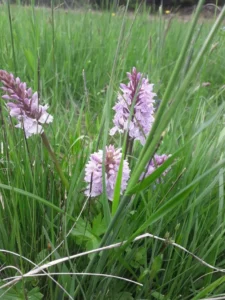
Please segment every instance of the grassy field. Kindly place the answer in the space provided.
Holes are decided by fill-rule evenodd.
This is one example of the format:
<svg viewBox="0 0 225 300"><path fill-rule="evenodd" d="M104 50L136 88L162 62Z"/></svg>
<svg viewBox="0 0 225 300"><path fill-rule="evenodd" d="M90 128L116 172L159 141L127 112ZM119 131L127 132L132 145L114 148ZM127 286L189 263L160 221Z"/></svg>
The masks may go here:
<svg viewBox="0 0 225 300"><path fill-rule="evenodd" d="M38 134L26 139L23 130L15 128L15 119L10 117L3 99L0 103L1 130L0 135L0 268L0 285L11 284L0 289L0 299L110 299L114 300L147 299L207 299L224 294L225 278L223 269L225 264L224 154L225 124L224 113L225 82L224 63L225 50L224 11L218 22L214 19L197 21L198 8L193 21L187 22L161 14L150 17L147 9L142 8L136 13L127 15L122 9L108 12L78 11L16 6L9 7L5 4L0 6L0 69L13 73L35 91L39 92L40 102L49 104L49 113L54 116L53 123L45 127L45 132L66 179L62 180L43 139ZM128 157L131 170L131 175L125 194L119 198L119 178L112 203L105 195L88 199L85 195L84 169L90 154L111 144L122 148L124 154L126 146L126 136L122 135L109 136L109 129L113 127L114 106L119 92L119 84L129 82L126 75L134 66L154 84L154 90L159 107L156 113L154 125L144 146L137 141ZM172 155L163 166L170 169L164 178L161 167L140 183L139 178L148 162L155 153ZM123 246L85 255L72 259L70 256L125 240L129 241ZM27 273L36 267L50 262L54 265L43 270L49 274L41 272L12 281L14 277ZM148 232L154 236L134 241L135 237ZM173 241L187 249L190 253L178 248ZM193 254L202 259L197 261ZM67 261L60 261L67 256Z"/></svg>

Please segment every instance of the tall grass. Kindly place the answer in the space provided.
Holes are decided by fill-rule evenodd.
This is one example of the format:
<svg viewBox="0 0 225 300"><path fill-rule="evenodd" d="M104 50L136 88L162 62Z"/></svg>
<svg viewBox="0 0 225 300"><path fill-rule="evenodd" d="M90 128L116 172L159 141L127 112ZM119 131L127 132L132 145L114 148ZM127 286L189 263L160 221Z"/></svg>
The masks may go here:
<svg viewBox="0 0 225 300"><path fill-rule="evenodd" d="M0 290L1 299L69 299L104 299L199 299L223 293L224 276L202 265L191 256L171 246L169 241L173 240L212 265L224 268L224 150L224 122L223 111L224 89L224 72L223 68L225 36L221 28L222 15L216 24L214 20L197 20L198 9L194 21L187 23L177 18L171 19L160 16L150 17L147 10L140 8L137 13L131 14L118 10L115 15L110 12L70 11L55 9L52 0L52 9L4 5L0 6L0 68L14 72L36 90L40 90L41 102L50 104L50 110L54 118L54 123L45 130L69 184L67 192L39 135L26 140L22 131L15 129L2 100L0 106L1 129L0 186L0 248L17 254L0 252L1 266L14 266L25 274L34 267L25 257L35 264L44 263L124 240L130 241L122 247L88 255L53 266L48 271L52 273L82 273L87 272L115 275L133 280L143 285L142 287L118 279L96 276L58 275L25 279L10 288ZM120 82L126 82L126 71L130 71L133 66L147 74L154 84L158 99L162 101L156 116L156 122L144 148L135 142L130 164L132 170L130 182L124 196L119 199L117 190L113 207L104 195L98 199L87 199L84 194L84 168L90 154L109 143L123 147L123 138L109 137L108 130L112 125L112 106L115 102ZM159 169L140 184L138 179L144 167L156 150L160 153L172 154L165 167L171 166L171 170L158 185L163 168ZM132 243L132 239L145 231L167 239L168 243L147 239ZM2 285L4 278L19 275L14 269L8 268L1 272Z"/></svg>

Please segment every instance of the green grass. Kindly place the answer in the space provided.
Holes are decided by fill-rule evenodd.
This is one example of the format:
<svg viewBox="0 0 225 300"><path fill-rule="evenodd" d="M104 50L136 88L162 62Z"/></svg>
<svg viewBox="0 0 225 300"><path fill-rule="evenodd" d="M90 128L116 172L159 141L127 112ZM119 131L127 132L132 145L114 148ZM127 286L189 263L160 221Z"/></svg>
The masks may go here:
<svg viewBox="0 0 225 300"><path fill-rule="evenodd" d="M91 299L199 299L222 294L224 290L224 275L202 265L191 256L170 245L159 241L147 239L132 243L132 239L138 235L146 232L175 241L210 264L224 269L225 249L223 240L225 229L224 214L224 118L223 114L224 88L224 55L225 33L221 30L222 24L213 30L214 20L199 20L187 36L192 24L177 18L170 20L159 15L150 17L146 9L142 9L136 14L124 15L120 9L114 17L111 12L75 11L53 10L33 7L11 6L11 38L8 6L3 4L0 8L0 68L16 74L36 91L40 88L41 102L50 104L49 110L55 121L44 129L70 185L67 192L39 135L24 140L23 130L14 129L14 120L9 118L2 99L1 103L0 162L0 249L14 252L38 264L48 257L45 263L50 261L124 240L130 241L123 247L81 257L50 268L48 272L88 272L109 274L131 279L141 283L142 287L120 280L95 276L55 275L54 278L67 292L46 276L22 280L1 296L6 289L0 291L0 299L43 299L67 299ZM121 202L112 206L104 196L89 200L84 209L85 197L84 167L91 153L110 143L123 147L124 137L110 137L107 130L112 127L113 112L111 108L115 102L120 82L127 82L126 73L134 66L147 75L154 84L158 99L163 100L156 115L156 122L144 148L135 142L130 165L132 169L130 182L124 196L119 199L118 189L114 199ZM158 153L175 154L168 166L173 163L170 171L160 184L155 183L163 170L159 170L140 185L138 181L143 168L158 146ZM34 267L21 257L0 252L0 266L17 266L24 274ZM18 275L15 269L8 268L0 273L0 279ZM63 240L64 242L49 258L48 256ZM206 39L212 29L212 40ZM76 221L76 225L67 237L68 232ZM211 82L208 87L201 86L205 82Z"/></svg>

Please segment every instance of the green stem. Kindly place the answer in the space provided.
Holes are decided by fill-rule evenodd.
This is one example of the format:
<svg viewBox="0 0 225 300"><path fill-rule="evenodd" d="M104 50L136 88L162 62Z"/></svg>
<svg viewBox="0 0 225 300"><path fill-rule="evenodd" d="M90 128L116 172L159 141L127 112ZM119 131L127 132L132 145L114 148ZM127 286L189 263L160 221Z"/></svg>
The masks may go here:
<svg viewBox="0 0 225 300"><path fill-rule="evenodd" d="M8 10L8 14L10 29L11 42L12 46L13 55L14 65L15 75L17 75L17 70L16 59L15 55L14 40L13 36L12 21L10 6L10 0L8 0L7 3Z"/></svg>
<svg viewBox="0 0 225 300"><path fill-rule="evenodd" d="M69 188L69 183L64 174L60 166L55 154L52 149L47 137L45 133L42 133L41 135L43 143L48 151L55 165L57 171L67 191Z"/></svg>
<svg viewBox="0 0 225 300"><path fill-rule="evenodd" d="M55 31L54 16L54 0L51 0L51 9L52 25L52 40L53 56L53 62L54 72L56 68L55 65L56 67L55 62Z"/></svg>

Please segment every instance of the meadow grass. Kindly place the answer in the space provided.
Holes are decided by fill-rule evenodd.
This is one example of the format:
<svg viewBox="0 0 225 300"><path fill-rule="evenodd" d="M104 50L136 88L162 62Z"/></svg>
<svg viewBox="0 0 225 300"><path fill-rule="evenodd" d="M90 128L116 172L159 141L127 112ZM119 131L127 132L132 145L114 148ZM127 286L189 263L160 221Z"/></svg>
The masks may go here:
<svg viewBox="0 0 225 300"><path fill-rule="evenodd" d="M26 140L22 131L15 128L2 99L0 109L1 126L0 219L0 262L2 267L12 266L18 268L24 274L32 269L34 264L44 263L124 240L130 240L123 247L85 256L56 265L47 270L51 273L81 273L81 275L53 275L54 282L49 276L25 278L9 289L0 289L0 298L6 299L197 299L224 294L224 276L222 272L214 272L186 253L169 244L173 240L213 266L224 268L224 244L223 239L225 230L224 215L224 140L225 136L223 108L224 92L224 52L225 36L221 22L214 28L215 19L194 21L184 22L178 18L166 18L160 15L150 17L147 8L140 8L136 14L125 14L122 10L114 11L96 12L89 10L71 11L33 7L12 6L0 5L0 68L14 73L40 94L41 103L49 103L54 122L45 131L69 183L70 187L66 190L40 137L36 135ZM126 74L133 66L148 75L158 99L162 101L156 114L156 122L144 147L136 142L130 159L131 177L125 195L119 199L119 188L112 205L104 195L96 199L87 199L84 194L84 168L90 154L110 143L125 148L123 136L109 137L108 132L112 126L113 108L121 82L127 82ZM167 175L158 183L163 170L159 169L140 184L139 177L145 166L156 150L160 153L174 154L166 166L171 168ZM85 272L109 274L130 279L143 285L142 287L119 279L96 276L80 276ZM166 239L166 243L151 239L145 239L132 243L135 236L147 232ZM21 274L11 267L1 270L2 286L5 278ZM3 250L11 251L20 256L4 252Z"/></svg>

